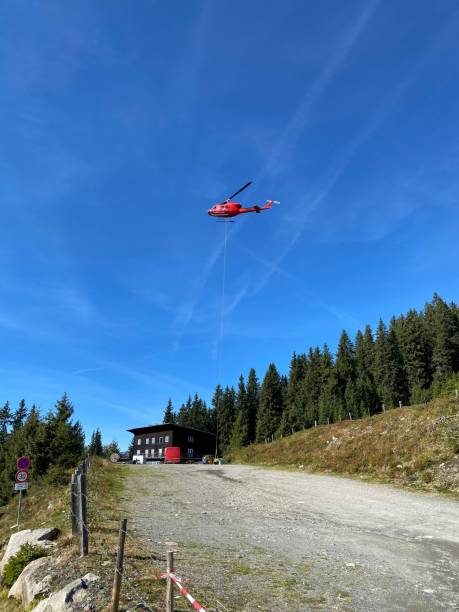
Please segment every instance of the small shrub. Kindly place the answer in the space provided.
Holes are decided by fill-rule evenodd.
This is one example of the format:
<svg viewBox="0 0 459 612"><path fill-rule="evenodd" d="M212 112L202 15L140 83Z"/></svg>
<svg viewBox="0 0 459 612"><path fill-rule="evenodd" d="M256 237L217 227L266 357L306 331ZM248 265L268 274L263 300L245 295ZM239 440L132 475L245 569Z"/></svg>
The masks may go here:
<svg viewBox="0 0 459 612"><path fill-rule="evenodd" d="M53 465L49 470L47 474L45 475L44 480L47 484L54 485L63 485L68 484L70 479L69 477L68 470L60 465Z"/></svg>
<svg viewBox="0 0 459 612"><path fill-rule="evenodd" d="M47 556L48 552L43 546L34 546L27 543L22 545L18 553L11 558L5 566L3 576L3 585L9 588L13 585L25 567L32 561L42 557Z"/></svg>

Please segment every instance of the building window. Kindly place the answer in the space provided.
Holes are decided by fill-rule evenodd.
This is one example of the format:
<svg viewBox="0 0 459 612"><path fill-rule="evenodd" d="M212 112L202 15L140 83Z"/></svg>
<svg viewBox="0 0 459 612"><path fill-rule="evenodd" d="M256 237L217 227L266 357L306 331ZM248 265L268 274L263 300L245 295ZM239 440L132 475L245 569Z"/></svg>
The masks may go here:
<svg viewBox="0 0 459 612"><path fill-rule="evenodd" d="M149 443L149 438L146 438L146 442L145 442L147 446Z"/></svg>
<svg viewBox="0 0 459 612"><path fill-rule="evenodd" d="M161 457L162 457L163 453L163 449L161 448L159 448L158 451L158 456Z"/></svg>
<svg viewBox="0 0 459 612"><path fill-rule="evenodd" d="M148 456L150 451L149 452L149 448L148 450L147 448L145 452L146 456Z"/></svg>
<svg viewBox="0 0 459 612"><path fill-rule="evenodd" d="M141 443L141 439L140 437L137 441L137 444L140 445Z"/></svg>
<svg viewBox="0 0 459 612"><path fill-rule="evenodd" d="M194 456L194 449L192 448L188 448L187 451L187 456L190 458Z"/></svg>
<svg viewBox="0 0 459 612"><path fill-rule="evenodd" d="M152 437L151 442L153 444L157 443L156 442L156 438L154 437Z"/></svg>
<svg viewBox="0 0 459 612"><path fill-rule="evenodd" d="M188 437L188 442L190 443L194 442L194 436L190 435Z"/></svg>
<svg viewBox="0 0 459 612"><path fill-rule="evenodd" d="M137 449L137 455L140 455L141 453L140 449Z"/></svg>
<svg viewBox="0 0 459 612"><path fill-rule="evenodd" d="M169 441L169 437L167 434L165 437L165 443L168 443Z"/></svg>
<svg viewBox="0 0 459 612"><path fill-rule="evenodd" d="M161 437L163 436L159 437L159 444L162 444L163 442L163 437Z"/></svg>

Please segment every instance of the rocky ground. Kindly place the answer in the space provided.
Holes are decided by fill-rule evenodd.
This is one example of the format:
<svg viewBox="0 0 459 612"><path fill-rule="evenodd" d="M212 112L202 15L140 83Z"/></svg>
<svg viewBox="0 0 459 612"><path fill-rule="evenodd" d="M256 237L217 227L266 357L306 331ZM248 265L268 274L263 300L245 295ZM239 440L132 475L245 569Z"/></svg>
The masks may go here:
<svg viewBox="0 0 459 612"><path fill-rule="evenodd" d="M370 484L349 479L232 465L215 466L195 465L130 466L123 496L123 511L129 518L129 529L151 551L164 551L167 541L176 543L176 570L193 595L210 610L266 611L281 610L300 611L320 609L331 610L397 611L459 610L459 502L428 494L407 492L382 485Z"/></svg>

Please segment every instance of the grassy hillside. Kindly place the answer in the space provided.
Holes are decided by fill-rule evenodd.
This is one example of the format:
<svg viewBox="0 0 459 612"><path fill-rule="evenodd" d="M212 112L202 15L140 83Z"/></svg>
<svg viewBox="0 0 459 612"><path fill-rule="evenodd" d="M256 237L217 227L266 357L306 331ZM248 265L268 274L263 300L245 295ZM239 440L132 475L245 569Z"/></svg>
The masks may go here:
<svg viewBox="0 0 459 612"><path fill-rule="evenodd" d="M428 404L392 410L360 420L346 421L305 430L268 444L253 445L231 453L230 461L269 466L280 466L335 474L354 475L369 479L423 489L450 493L459 497L459 404L453 399L437 399Z"/></svg>

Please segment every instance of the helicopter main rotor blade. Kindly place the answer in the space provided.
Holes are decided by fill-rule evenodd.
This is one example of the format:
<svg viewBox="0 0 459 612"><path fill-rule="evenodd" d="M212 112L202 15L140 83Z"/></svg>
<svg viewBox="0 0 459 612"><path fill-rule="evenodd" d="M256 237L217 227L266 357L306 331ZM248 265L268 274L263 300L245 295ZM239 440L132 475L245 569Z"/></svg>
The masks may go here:
<svg viewBox="0 0 459 612"><path fill-rule="evenodd" d="M225 202L227 202L240 193L252 184L252 181L250 181L247 183L237 191L230 196L229 197Z"/></svg>

